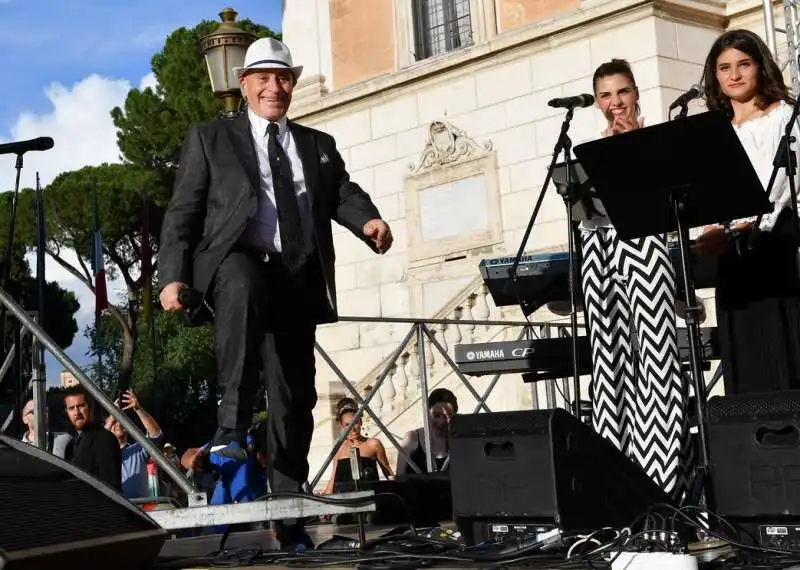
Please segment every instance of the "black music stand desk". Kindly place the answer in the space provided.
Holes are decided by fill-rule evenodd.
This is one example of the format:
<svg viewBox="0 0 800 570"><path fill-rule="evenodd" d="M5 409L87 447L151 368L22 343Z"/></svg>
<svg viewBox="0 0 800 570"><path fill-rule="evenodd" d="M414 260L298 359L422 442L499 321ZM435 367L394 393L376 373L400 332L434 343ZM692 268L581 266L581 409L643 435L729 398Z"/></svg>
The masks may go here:
<svg viewBox="0 0 800 570"><path fill-rule="evenodd" d="M687 229L762 214L772 209L762 185L729 120L722 112L708 112L577 145L574 151L621 238L628 239L675 231L679 228L673 201L680 201L682 222Z"/></svg>
<svg viewBox="0 0 800 570"><path fill-rule="evenodd" d="M602 214L604 211L592 187L591 182L579 161L572 159L570 163L571 169L568 177L566 162L561 162L554 165L552 173L552 180L558 193L565 201L569 202L571 221L576 222L588 221L595 214Z"/></svg>

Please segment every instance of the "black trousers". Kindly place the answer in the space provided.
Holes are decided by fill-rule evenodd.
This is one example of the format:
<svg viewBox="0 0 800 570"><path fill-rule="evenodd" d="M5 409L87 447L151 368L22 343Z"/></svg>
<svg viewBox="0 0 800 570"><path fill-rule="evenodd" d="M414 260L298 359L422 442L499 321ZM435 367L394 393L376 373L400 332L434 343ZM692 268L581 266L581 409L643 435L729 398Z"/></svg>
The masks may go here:
<svg viewBox="0 0 800 570"><path fill-rule="evenodd" d="M214 345L218 371L218 381L223 392L222 402L218 410L218 423L221 428L235 429L244 433L252 424L256 396L261 386L265 386L267 397L267 445L269 485L272 492L298 492L308 477L309 466L307 459L314 427L313 410L316 403L314 347L317 309L324 298L324 283L315 255L308 266L293 275L285 269L277 255L265 262L262 256L238 247L225 258L218 270L213 291L215 310L215 332ZM296 521L283 521L290 526Z"/></svg>

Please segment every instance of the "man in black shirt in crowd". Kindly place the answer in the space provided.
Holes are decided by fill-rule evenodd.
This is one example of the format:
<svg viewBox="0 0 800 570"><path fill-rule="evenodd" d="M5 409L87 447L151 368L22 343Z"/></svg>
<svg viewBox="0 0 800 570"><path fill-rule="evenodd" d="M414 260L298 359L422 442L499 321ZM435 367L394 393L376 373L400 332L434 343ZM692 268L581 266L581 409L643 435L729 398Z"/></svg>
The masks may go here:
<svg viewBox="0 0 800 570"><path fill-rule="evenodd" d="M87 395L84 391L77 389L65 395L65 408L70 422L76 430L77 436L74 443L73 464L80 468L121 493L121 451L116 437L100 423L93 420L93 414Z"/></svg>

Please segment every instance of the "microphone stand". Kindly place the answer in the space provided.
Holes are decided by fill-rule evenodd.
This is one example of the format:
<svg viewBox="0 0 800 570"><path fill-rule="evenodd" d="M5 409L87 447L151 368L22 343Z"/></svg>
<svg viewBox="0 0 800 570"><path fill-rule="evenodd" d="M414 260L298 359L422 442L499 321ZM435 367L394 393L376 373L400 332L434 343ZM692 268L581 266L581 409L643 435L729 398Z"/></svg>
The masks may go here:
<svg viewBox="0 0 800 570"><path fill-rule="evenodd" d="M519 305L525 315L529 314L528 309L529 303L521 297L518 279L518 267L542 205L548 186L551 182L554 169L562 152L565 154L567 188L571 188L572 182L572 161L571 156L572 142L567 134L574 115L575 106L569 106L562 124L558 138L556 142L547 174L530 219L515 257L511 269L512 280ZM577 419L581 420L580 393L580 384L578 372L578 350L576 285L575 281L574 240L568 192L565 201L567 208L568 236L570 316L571 341L573 373L573 413Z"/></svg>
<svg viewBox="0 0 800 570"><path fill-rule="evenodd" d="M696 474L691 486L687 486L685 504L692 505L700 504L701 496L705 493L707 501L711 488L707 483L710 471L705 418L705 408L706 388L701 363L700 334L700 316L703 308L698 303L695 287L693 266L690 262L690 243L689 230L684 221L684 213L686 205L686 193L676 189L672 194L671 199L677 227L683 283L686 297L686 314L684 318L688 334L690 366L692 373L695 396L695 411L697 426L699 460L695 470ZM676 118L681 119L686 118L688 103L683 103Z"/></svg>
<svg viewBox="0 0 800 570"><path fill-rule="evenodd" d="M798 217L797 191L795 181L798 163L796 154L791 148L791 143L796 142L796 138L792 135L792 131L796 124L800 115L800 104L796 101L793 105L793 110L780 141L773 162L773 169L765 193L770 196L778 174L781 168L785 168L790 190L793 218L793 233L795 244L800 245L800 217ZM761 232L758 227L764 215L759 214L754 224L748 242L748 249L753 249L756 239Z"/></svg>
<svg viewBox="0 0 800 570"><path fill-rule="evenodd" d="M15 170L16 170L14 190L10 206L10 213L8 241L5 250L5 255L0 266L0 289L5 290L12 270L12 263L13 243L15 231L15 222L19 192L21 173L23 166L24 151L16 154ZM3 361L7 355L5 337L5 328L7 309L4 304L0 304L0 352ZM20 431L22 424L21 414L23 394L17 394L15 400L16 404L11 429L16 434ZM15 349L21 354L21 347L16 345ZM0 376L0 386L4 379ZM18 369L20 376L22 371ZM21 335L16 336L21 339Z"/></svg>

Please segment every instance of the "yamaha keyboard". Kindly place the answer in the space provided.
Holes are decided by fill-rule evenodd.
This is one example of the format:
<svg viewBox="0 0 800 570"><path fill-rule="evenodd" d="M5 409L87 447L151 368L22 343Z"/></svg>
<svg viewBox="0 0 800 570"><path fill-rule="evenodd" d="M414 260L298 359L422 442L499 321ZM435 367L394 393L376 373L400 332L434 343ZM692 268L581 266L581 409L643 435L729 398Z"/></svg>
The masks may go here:
<svg viewBox="0 0 800 570"><path fill-rule="evenodd" d="M572 376L572 338L547 338L541 339L469 344L459 344L454 347L454 361L461 373L476 376L492 374L521 373L525 382L564 378ZM701 343L701 358L704 362L720 359L717 327L704 327L700 329ZM591 354L587 336L578 336L578 369L579 375L591 374ZM681 327L678 331L678 349L681 362L689 362L689 345L687 329Z"/></svg>
<svg viewBox="0 0 800 570"><path fill-rule="evenodd" d="M572 376L572 342L570 338L548 338L542 339L456 345L454 349L454 362L462 373L475 376L491 374L520 373L524 375L523 380L527 382L563 378ZM579 375L591 374L591 355L587 336L578 336L578 369Z"/></svg>
<svg viewBox="0 0 800 570"><path fill-rule="evenodd" d="M513 256L485 259L480 262L479 269L483 280L496 306L509 306L525 304L525 314L528 315L546 304L560 304L568 306L569 300L569 260L567 252L524 254L517 268L517 288L512 278L511 271L514 260ZM695 288L700 289L714 287L716 283L716 257L692 257L691 262L693 264ZM669 253L676 271L676 282L680 288L683 279L678 244L670 244ZM575 272L576 295L580 304L581 299L580 258L576 255L574 260Z"/></svg>

